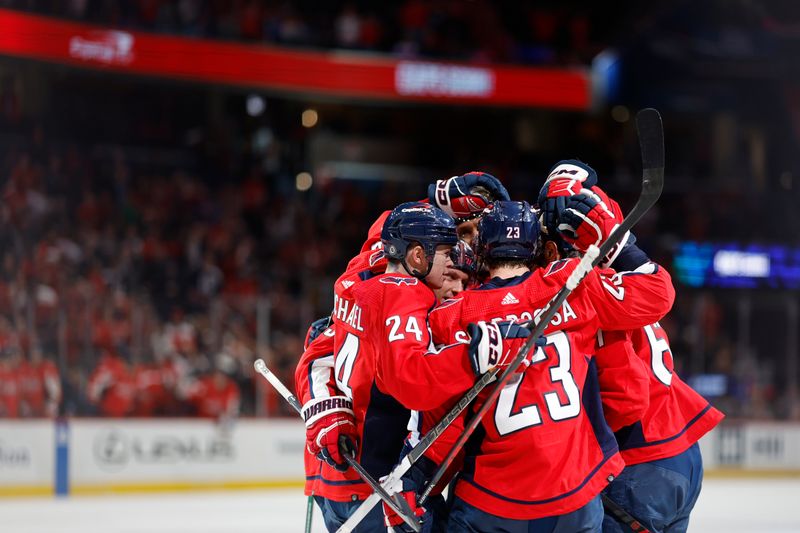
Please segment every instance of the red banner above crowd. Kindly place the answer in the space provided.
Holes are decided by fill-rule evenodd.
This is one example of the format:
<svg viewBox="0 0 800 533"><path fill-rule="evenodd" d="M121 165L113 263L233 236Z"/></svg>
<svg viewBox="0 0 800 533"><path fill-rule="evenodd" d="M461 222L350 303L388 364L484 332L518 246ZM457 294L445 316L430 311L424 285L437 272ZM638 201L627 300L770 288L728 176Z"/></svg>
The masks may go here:
<svg viewBox="0 0 800 533"><path fill-rule="evenodd" d="M334 96L352 99L369 99L539 107L584 110L590 108L591 84L586 69L552 69L490 66L399 59L349 52L302 52L271 46L260 46L108 29L0 9L0 54L54 62L82 67L203 82L255 87L294 93Z"/></svg>

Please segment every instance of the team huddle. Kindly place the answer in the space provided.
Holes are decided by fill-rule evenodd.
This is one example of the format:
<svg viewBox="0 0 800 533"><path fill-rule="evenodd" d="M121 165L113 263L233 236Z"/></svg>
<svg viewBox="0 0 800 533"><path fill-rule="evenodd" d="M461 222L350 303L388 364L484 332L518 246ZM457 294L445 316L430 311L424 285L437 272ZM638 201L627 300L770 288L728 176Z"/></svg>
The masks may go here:
<svg viewBox="0 0 800 533"><path fill-rule="evenodd" d="M334 284L333 314L312 324L294 379L306 426L305 490L321 508L327 530L336 531L374 491L348 463L350 455L376 480L384 477L485 373L508 367L528 338L542 313L576 269L584 252L606 240L623 219L619 205L597 186L596 171L577 159L557 162L541 188L535 208L525 201L512 201L499 179L480 171L431 183L426 201L403 203L375 221L361 250ZM637 246L635 237L627 232L617 246L589 273L562 304L477 427L451 462L445 460L471 417L486 400L491 385L442 433L390 491L400 493L407 520L386 505L373 508L353 531L409 531L408 514L419 521L422 531L527 533L623 531L684 532L701 487L702 464L697 441L724 417L675 374L668 338L658 322L670 311L676 296L668 273ZM441 464L447 467L440 483L428 486Z"/></svg>

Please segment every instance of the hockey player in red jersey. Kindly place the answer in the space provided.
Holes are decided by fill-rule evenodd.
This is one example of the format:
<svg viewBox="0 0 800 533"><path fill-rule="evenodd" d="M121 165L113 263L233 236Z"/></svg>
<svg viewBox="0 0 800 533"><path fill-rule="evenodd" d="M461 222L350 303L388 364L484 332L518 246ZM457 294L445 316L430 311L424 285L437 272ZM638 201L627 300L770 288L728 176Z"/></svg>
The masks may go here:
<svg viewBox="0 0 800 533"><path fill-rule="evenodd" d="M309 329L304 346L305 350L297 367L295 385L299 396L306 402L312 399L339 395L333 375L334 330L328 316L315 322ZM332 505L324 499L333 495L330 488L326 490L326 484L345 496L348 502L354 485L364 485L359 477L352 472L338 470L327 462L320 462L315 454L308 452L304 454L306 477L306 495L316 495L318 503L323 509ZM475 257L470 247L463 241L459 241L453 248L451 255L453 266L445 271L442 287L434 293L438 302L455 296L466 289L466 285L474 274ZM377 522L382 520L381 509L375 508ZM320 453L327 454L327 448L321 448ZM336 463L331 457L327 457L328 461Z"/></svg>
<svg viewBox="0 0 800 533"><path fill-rule="evenodd" d="M665 331L656 322L627 331L605 331L600 335L604 346L597 356L624 360L626 352L632 352L637 356L628 368L612 368L607 372L613 379L601 375L601 392L606 419L614 432L626 467L605 491L607 496L632 515L652 532L686 532L691 511L699 495L703 470L697 441L715 426L724 416L691 388L675 373L670 345ZM543 219L550 221L549 233L554 234L561 225L574 238L603 239L611 228L598 227L600 234L593 228L587 231L582 222L588 211L601 202L614 210L615 206L596 185L596 175L591 167L576 161L565 161L557 165L540 193L539 202L544 209ZM560 167L584 176L580 191L572 191L570 209L566 209L564 199L552 193L570 188L556 170ZM633 254L621 254L613 260L612 267L621 270L633 270L641 264L643 257ZM602 530L612 532L627 532L627 527L607 512ZM618 391L627 389L629 395L645 399L638 406L632 399L621 405ZM643 393L641 383L641 368L645 369L645 384Z"/></svg>
<svg viewBox="0 0 800 533"><path fill-rule="evenodd" d="M326 526L332 531L339 527L363 498L370 494L371 490L354 471L348 469L336 445L338 434L353 430L354 426L346 422L352 418L340 411L330 417L311 423L309 435L313 440L322 435L322 439L334 444L328 447L309 439L305 457L306 483L305 491L307 495L313 494L325 517ZM473 172L440 181L430 185L428 202L441 208L461 222L459 231L482 212L483 208L495 199L508 199L508 193L499 181L491 175L480 172ZM333 343L334 329L324 319L307 339L306 348L296 369L295 384L298 398L305 404L341 395L337 389L333 375ZM346 271L334 284L335 301L339 300L345 290L385 271L387 263L382 249L381 232L389 212L387 210L372 226L360 253L350 261ZM445 270L442 287L434 291L437 301L454 296L464 289L474 271L474 255L465 244L459 243L453 249L453 267ZM373 512L356 531L368 531L383 527L383 517L379 507ZM322 457L326 462L317 461Z"/></svg>
<svg viewBox="0 0 800 533"><path fill-rule="evenodd" d="M455 486L455 498L447 526L447 531L600 531L603 513L598 493L624 467L612 434L603 419L593 357L598 327L625 328L644 325L668 312L674 295L668 273L652 263L637 276L618 275L612 280L612 272L591 271L554 317L546 330L546 345L532 356L529 366L505 387L492 411L486 417L465 450L464 466ZM478 289L465 291L460 297L444 303L429 314L432 334L437 345L467 340L467 325L478 320L527 321L534 319L564 284L578 260L557 261L542 269L530 270L538 235L538 222L532 209L524 202L497 202L489 209L479 224L477 256L489 267L491 279ZM430 449L429 458L436 464L449 450L454 432L449 432Z"/></svg>

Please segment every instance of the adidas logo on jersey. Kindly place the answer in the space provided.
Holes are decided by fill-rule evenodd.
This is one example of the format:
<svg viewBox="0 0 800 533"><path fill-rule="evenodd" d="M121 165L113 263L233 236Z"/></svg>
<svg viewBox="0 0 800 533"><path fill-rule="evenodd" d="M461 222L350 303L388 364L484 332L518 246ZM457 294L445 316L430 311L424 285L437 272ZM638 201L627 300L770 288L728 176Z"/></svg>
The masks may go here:
<svg viewBox="0 0 800 533"><path fill-rule="evenodd" d="M501 301L501 305L508 305L515 304L519 303L519 300L510 292L505 295Z"/></svg>
<svg viewBox="0 0 800 533"><path fill-rule="evenodd" d="M342 282L342 286L346 289L353 285L356 282L349 280L345 280L343 281Z"/></svg>

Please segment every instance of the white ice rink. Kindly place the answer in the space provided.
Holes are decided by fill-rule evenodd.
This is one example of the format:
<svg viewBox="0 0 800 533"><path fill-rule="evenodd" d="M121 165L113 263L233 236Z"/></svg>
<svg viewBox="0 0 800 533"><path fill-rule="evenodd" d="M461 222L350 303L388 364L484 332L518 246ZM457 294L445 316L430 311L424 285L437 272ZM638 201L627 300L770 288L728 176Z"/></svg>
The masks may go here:
<svg viewBox="0 0 800 533"><path fill-rule="evenodd" d="M0 533L294 533L303 531L306 498L298 491L243 491L142 495L82 496L58 500L46 498L0 500ZM695 509L689 531L701 533L800 533L800 479L741 480L721 479L706 479L701 497ZM316 514L314 532L323 532L321 517Z"/></svg>

